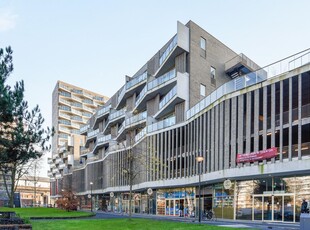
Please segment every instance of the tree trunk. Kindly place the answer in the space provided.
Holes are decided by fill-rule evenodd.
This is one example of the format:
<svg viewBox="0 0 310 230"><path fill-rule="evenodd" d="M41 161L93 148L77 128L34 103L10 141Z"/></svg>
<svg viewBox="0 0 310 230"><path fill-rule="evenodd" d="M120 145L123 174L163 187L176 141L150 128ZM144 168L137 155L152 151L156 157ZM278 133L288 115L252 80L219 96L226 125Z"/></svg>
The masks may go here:
<svg viewBox="0 0 310 230"><path fill-rule="evenodd" d="M9 199L9 207L13 208L14 206L14 196L15 180L16 170L16 166L14 166L13 168L12 166L11 177L11 185Z"/></svg>

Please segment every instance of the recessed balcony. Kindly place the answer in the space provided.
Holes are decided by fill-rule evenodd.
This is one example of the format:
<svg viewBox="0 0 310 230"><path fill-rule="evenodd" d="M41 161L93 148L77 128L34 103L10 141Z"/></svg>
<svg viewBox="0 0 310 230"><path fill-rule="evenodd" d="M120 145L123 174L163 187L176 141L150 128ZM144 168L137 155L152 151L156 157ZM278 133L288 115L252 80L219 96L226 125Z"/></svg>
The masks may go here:
<svg viewBox="0 0 310 230"><path fill-rule="evenodd" d="M117 123L121 124L124 121L125 117L125 111L123 110L118 110L114 112L111 112L109 116L109 120L108 120L106 125L103 131L104 134L109 134L107 133L111 131L110 130L111 126L116 124Z"/></svg>

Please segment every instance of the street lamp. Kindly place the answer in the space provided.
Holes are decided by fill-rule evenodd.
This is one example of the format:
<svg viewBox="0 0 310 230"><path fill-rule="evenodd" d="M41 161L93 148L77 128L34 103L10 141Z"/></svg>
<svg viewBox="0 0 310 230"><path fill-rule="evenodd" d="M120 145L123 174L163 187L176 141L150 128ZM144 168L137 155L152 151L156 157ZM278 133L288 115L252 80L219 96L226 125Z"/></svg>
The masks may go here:
<svg viewBox="0 0 310 230"><path fill-rule="evenodd" d="M199 218L198 219L200 224L201 220L201 165L204 159L202 156L198 156L197 155L196 160L198 163L198 167L199 173L198 171L199 177L199 194L198 209L198 214Z"/></svg>
<svg viewBox="0 0 310 230"><path fill-rule="evenodd" d="M92 194L92 188L93 182L90 182L91 194L91 212L93 212L93 207Z"/></svg>

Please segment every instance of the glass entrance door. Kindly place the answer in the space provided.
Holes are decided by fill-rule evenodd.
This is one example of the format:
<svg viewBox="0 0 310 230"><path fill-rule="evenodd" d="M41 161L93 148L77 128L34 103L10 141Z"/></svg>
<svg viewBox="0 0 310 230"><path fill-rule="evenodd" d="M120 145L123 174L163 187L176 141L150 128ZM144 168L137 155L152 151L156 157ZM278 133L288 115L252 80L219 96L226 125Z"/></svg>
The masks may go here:
<svg viewBox="0 0 310 230"><path fill-rule="evenodd" d="M294 206L295 202L295 198L294 194L273 194L275 195L267 194L261 195L254 195L252 205L253 203L252 212L252 220L273 221L294 222L295 210Z"/></svg>

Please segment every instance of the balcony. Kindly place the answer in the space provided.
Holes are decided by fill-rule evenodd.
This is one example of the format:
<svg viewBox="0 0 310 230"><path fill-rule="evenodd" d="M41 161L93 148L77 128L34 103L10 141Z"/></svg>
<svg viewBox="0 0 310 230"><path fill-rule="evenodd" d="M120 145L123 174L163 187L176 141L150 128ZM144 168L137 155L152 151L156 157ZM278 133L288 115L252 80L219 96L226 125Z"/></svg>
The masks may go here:
<svg viewBox="0 0 310 230"><path fill-rule="evenodd" d="M109 106L106 106L98 110L96 114L93 128L97 128L99 123L100 122L102 121L109 116L111 105L107 105Z"/></svg>
<svg viewBox="0 0 310 230"><path fill-rule="evenodd" d="M67 127L59 127L59 131L62 132L69 134L71 134L71 129L65 128Z"/></svg>
<svg viewBox="0 0 310 230"><path fill-rule="evenodd" d="M95 148L93 149L93 153L94 153L99 149L103 147L105 147L109 145L109 141L111 140L111 135L101 135L99 136L98 136Z"/></svg>
<svg viewBox="0 0 310 230"><path fill-rule="evenodd" d="M47 174L49 176L53 176L53 173L50 171L48 171Z"/></svg>
<svg viewBox="0 0 310 230"><path fill-rule="evenodd" d="M68 158L67 165L71 166L70 165L72 166L74 163L74 157L71 153L71 155L68 155Z"/></svg>
<svg viewBox="0 0 310 230"><path fill-rule="evenodd" d="M110 113L109 119L108 119L105 127L103 131L104 134L108 134L110 131L111 126L117 124L117 123L120 124L124 121L125 117L125 111L123 110L119 110L117 111L116 111L112 113Z"/></svg>
<svg viewBox="0 0 310 230"><path fill-rule="evenodd" d="M147 130L146 126L145 128L142 129L135 137L135 143L139 142L146 134Z"/></svg>
<svg viewBox="0 0 310 230"><path fill-rule="evenodd" d="M50 166L51 169L56 167L56 164L55 163L51 163Z"/></svg>
<svg viewBox="0 0 310 230"><path fill-rule="evenodd" d="M60 98L59 101L60 103L68 106L72 106L71 105L70 101Z"/></svg>
<svg viewBox="0 0 310 230"><path fill-rule="evenodd" d="M66 167L65 163L60 163L62 164L59 164L58 168L60 169L64 169Z"/></svg>
<svg viewBox="0 0 310 230"><path fill-rule="evenodd" d="M61 158L57 158L55 161L55 164L59 164L62 163L62 159Z"/></svg>
<svg viewBox="0 0 310 230"><path fill-rule="evenodd" d="M48 162L47 160L48 164L54 163L53 162L52 158L48 158Z"/></svg>
<svg viewBox="0 0 310 230"><path fill-rule="evenodd" d="M61 179L62 177L62 175L58 173L58 174L55 175L56 180L57 179Z"/></svg>
<svg viewBox="0 0 310 230"><path fill-rule="evenodd" d="M62 112L59 112L59 116L63 118L65 118L69 120L71 120L71 116L68 115Z"/></svg>
<svg viewBox="0 0 310 230"><path fill-rule="evenodd" d="M53 174L58 173L60 171L56 168L53 168L52 171Z"/></svg>
<svg viewBox="0 0 310 230"><path fill-rule="evenodd" d="M85 135L90 127L90 125L89 124L82 126L80 129L80 135Z"/></svg>
<svg viewBox="0 0 310 230"><path fill-rule="evenodd" d="M149 133L157 131L171 126L175 125L175 116L168 118L158 122L151 125L147 126L147 132Z"/></svg>
<svg viewBox="0 0 310 230"><path fill-rule="evenodd" d="M231 77L231 78L235 78L242 75L247 74L261 68L259 66L245 55L241 53L241 54L238 55L225 63L225 73Z"/></svg>
<svg viewBox="0 0 310 230"><path fill-rule="evenodd" d="M140 113L129 118L128 118L125 120L125 124L126 128L131 128L136 127L140 125L144 126L143 124L147 123L146 122L147 114L146 110L145 112Z"/></svg>
<svg viewBox="0 0 310 230"><path fill-rule="evenodd" d="M116 107L116 109L122 108L125 104L126 102L126 98L130 97L131 96L135 93L141 91L145 84L147 80L147 72L144 72L144 73L131 79L130 81L125 84L122 90L119 95L118 99L118 103Z"/></svg>
<svg viewBox="0 0 310 230"><path fill-rule="evenodd" d="M187 102L189 101L189 78L187 73L178 73L178 84L173 87L161 100L159 104L158 111L154 116L154 118L158 119L163 117L175 111L175 106L179 103L184 101ZM189 103L185 103L185 107L187 107Z"/></svg>
<svg viewBox="0 0 310 230"><path fill-rule="evenodd" d="M167 94L177 83L177 76L181 74L176 73L175 69L172 69L161 76L147 83L147 84L140 93L136 99L135 108L135 109L140 110L145 110L146 108L146 101L152 98L158 94L158 93L163 94Z"/></svg>
<svg viewBox="0 0 310 230"><path fill-rule="evenodd" d="M87 136L86 140L87 142L95 138L96 138L96 137L99 133L99 129L95 129L97 130L94 130L90 132L87 133Z"/></svg>

